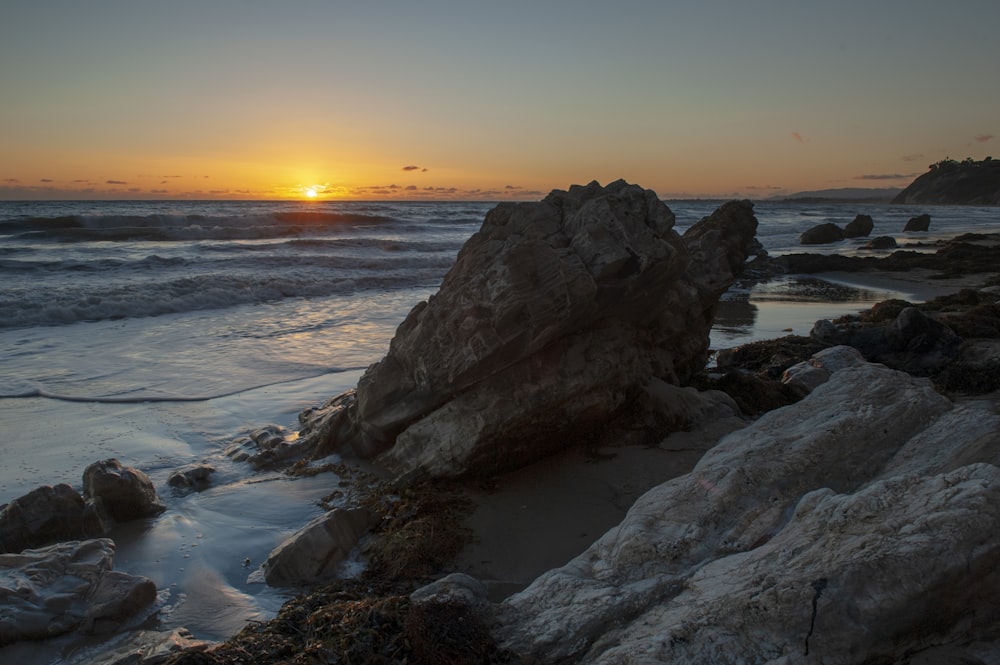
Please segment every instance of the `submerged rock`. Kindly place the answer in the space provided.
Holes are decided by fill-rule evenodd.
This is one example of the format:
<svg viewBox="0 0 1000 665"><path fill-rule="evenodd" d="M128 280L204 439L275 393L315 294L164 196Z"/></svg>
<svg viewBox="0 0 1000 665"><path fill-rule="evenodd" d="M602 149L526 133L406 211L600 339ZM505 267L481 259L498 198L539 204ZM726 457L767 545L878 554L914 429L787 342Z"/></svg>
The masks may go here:
<svg viewBox="0 0 1000 665"><path fill-rule="evenodd" d="M363 508L336 509L317 517L271 552L263 566L264 578L270 586L291 586L313 584L334 577L340 564L374 524L377 517L370 511Z"/></svg>
<svg viewBox="0 0 1000 665"><path fill-rule="evenodd" d="M156 598L156 585L149 579L113 571L114 545L110 538L82 541L72 541L20 553L0 555L0 646L18 641L47 638L77 630L90 635L112 632L147 608Z"/></svg>
<svg viewBox="0 0 1000 665"><path fill-rule="evenodd" d="M704 366L708 351L708 336L718 299L743 268L757 225L750 202L730 202L680 236L673 228L675 215L651 191L619 181L602 188L598 183L553 192L539 203L501 204L487 214L482 229L468 240L436 294L413 309L397 331L386 357L369 369L352 392L305 416L301 438L319 453L344 452L375 460L403 478L487 474L519 466L594 435L653 377L678 385Z"/></svg>
<svg viewBox="0 0 1000 665"><path fill-rule="evenodd" d="M650 490L635 503L623 521L568 564L547 573L499 605L495 634L500 644L531 661L588 663L821 662L828 663L895 662L924 649L950 647L974 661L965 646L978 639L993 640L1000 623L994 600L1000 586L1000 416L987 405L953 403L934 391L929 381L866 362L835 369L829 379L796 404L766 414L750 426L726 436L690 472ZM989 650L993 662L1000 653L995 643Z"/></svg>

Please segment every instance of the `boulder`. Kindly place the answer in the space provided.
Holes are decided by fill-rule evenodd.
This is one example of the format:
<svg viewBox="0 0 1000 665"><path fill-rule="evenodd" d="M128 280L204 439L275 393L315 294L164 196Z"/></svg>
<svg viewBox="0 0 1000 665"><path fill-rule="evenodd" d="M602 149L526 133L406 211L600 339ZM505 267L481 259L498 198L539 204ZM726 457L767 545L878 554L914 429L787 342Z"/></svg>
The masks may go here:
<svg viewBox="0 0 1000 665"><path fill-rule="evenodd" d="M871 215L862 214L858 214L855 218L844 227L843 234L845 238L868 237L874 228L874 223Z"/></svg>
<svg viewBox="0 0 1000 665"><path fill-rule="evenodd" d="M929 225L931 220L930 215L925 213L915 217L910 218L907 222L904 228L904 232L925 232L929 230Z"/></svg>
<svg viewBox="0 0 1000 665"><path fill-rule="evenodd" d="M853 347L840 345L828 348L814 354L809 360L798 363L785 371L782 378L783 383L793 388L799 395L804 396L820 385L828 380L831 374L847 367L859 364L864 362L864 357Z"/></svg>
<svg viewBox="0 0 1000 665"><path fill-rule="evenodd" d="M967 646L979 640L993 640L1000 625L1000 613L994 600L1000 589L1000 417L989 405L954 404L933 390L929 382L879 365L861 363L839 369L800 402L766 414L750 426L726 436L702 458L692 472L654 488L638 499L621 523L564 566L548 572L498 606L494 633L501 647L512 649L527 661L592 663L819 662L827 663L898 662L929 647L954 649L969 662L976 662ZM1000 649L994 642L987 662L997 662Z"/></svg>
<svg viewBox="0 0 1000 665"><path fill-rule="evenodd" d="M652 376L679 385L704 366L708 353L708 336L718 299L741 271L757 225L750 202L731 201L689 229L682 238L673 228L675 216L654 192L618 180L604 188L597 183L553 192L539 203L502 203L488 213L481 229L467 241L436 294L413 309L397 331L386 357L368 369L355 390L304 416L300 440L315 446L318 455L337 451L374 459L400 477L482 475L514 468L595 435Z"/></svg>
<svg viewBox="0 0 1000 665"><path fill-rule="evenodd" d="M843 240L845 236L843 230L835 223L830 222L815 226L801 234L800 239L800 244L805 245L827 244Z"/></svg>
<svg viewBox="0 0 1000 665"><path fill-rule="evenodd" d="M93 510L87 507L82 496L69 485L61 484L54 486L42 486L0 508L0 552L19 552L24 549L40 547L64 540L79 540L103 535L104 529Z"/></svg>
<svg viewBox="0 0 1000 665"><path fill-rule="evenodd" d="M117 459L109 459L89 465L83 475L84 495L93 505L97 513L105 523L124 522L136 519L158 515L165 510L165 506L160 499L149 477L141 471L132 467L123 467Z"/></svg>
<svg viewBox="0 0 1000 665"><path fill-rule="evenodd" d="M105 633L116 630L125 622L136 617L156 599L156 585L149 579L113 571L114 543L109 539L65 542L39 549L29 549L17 554L0 554L0 646L18 641L48 638L76 630L89 634Z"/></svg>
<svg viewBox="0 0 1000 665"><path fill-rule="evenodd" d="M265 581L272 586L294 586L312 584L335 577L340 564L376 522L376 516L369 510L362 508L334 509L314 519L271 552L262 567Z"/></svg>

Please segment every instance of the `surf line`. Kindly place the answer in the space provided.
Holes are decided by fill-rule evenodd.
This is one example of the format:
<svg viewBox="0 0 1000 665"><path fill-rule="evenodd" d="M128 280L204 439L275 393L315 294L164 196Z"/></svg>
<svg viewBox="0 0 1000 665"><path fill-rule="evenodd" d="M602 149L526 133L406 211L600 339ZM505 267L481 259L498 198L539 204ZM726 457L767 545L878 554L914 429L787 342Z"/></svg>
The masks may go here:
<svg viewBox="0 0 1000 665"><path fill-rule="evenodd" d="M177 403L202 402L223 398L258 389L316 378L329 374L336 374L363 370L368 367L348 367L346 368L336 368L310 375L244 387L228 392L205 396L187 396L173 395L167 396L145 395L132 397L119 395L97 396L78 396L55 393L36 388L15 394L9 395L0 395L0 399L16 399L38 397L59 401L77 403L135 404L150 403Z"/></svg>

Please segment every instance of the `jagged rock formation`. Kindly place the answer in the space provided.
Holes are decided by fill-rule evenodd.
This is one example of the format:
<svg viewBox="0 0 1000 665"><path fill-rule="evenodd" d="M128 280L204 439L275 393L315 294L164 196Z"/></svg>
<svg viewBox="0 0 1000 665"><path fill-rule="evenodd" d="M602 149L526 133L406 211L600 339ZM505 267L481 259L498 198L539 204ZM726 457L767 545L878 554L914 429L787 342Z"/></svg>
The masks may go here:
<svg viewBox="0 0 1000 665"><path fill-rule="evenodd" d="M1000 205L1000 161L992 160L977 162L967 160L960 163L953 160L945 160L932 166L928 172L918 177L891 201L896 204L965 205Z"/></svg>
<svg viewBox="0 0 1000 665"><path fill-rule="evenodd" d="M454 476L489 473L516 467L594 434L653 377L678 385L705 365L708 336L718 299L741 271L757 226L750 202L730 202L680 236L673 228L675 216L654 192L620 181L602 187L597 183L553 192L539 203L501 204L487 214L482 229L468 240L435 296L415 307L397 331L385 358L365 372L355 394L340 396L321 409L303 414L302 441L325 453L340 451L375 460L400 476Z"/></svg>
<svg viewBox="0 0 1000 665"><path fill-rule="evenodd" d="M993 599L1000 590L1000 416L987 404L955 404L933 390L929 382L882 366L853 361L847 360L825 368L832 377L800 402L766 414L751 426L728 435L704 456L691 473L654 488L636 502L623 521L568 564L547 573L500 605L495 633L502 645L539 662L610 663L821 663L899 662L921 651L954 658L950 662L996 662L1000 655L1000 613Z"/></svg>

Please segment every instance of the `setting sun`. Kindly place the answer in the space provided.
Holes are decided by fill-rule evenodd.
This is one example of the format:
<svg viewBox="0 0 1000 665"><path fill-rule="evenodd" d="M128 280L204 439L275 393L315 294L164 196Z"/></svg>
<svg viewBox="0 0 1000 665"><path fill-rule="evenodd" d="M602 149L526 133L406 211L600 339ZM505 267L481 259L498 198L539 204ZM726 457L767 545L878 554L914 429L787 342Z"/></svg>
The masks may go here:
<svg viewBox="0 0 1000 665"><path fill-rule="evenodd" d="M315 188L311 187L305 189L304 193L307 198L316 198L317 196L317 192Z"/></svg>

